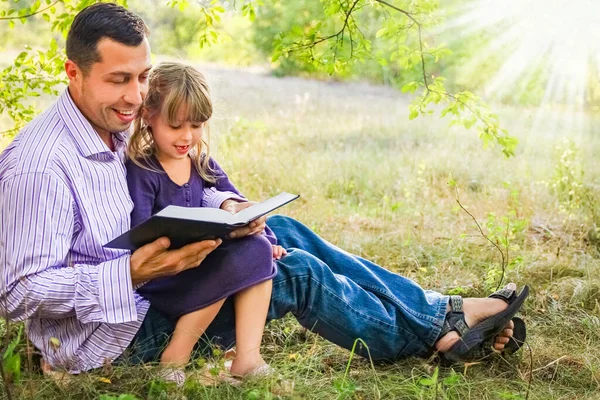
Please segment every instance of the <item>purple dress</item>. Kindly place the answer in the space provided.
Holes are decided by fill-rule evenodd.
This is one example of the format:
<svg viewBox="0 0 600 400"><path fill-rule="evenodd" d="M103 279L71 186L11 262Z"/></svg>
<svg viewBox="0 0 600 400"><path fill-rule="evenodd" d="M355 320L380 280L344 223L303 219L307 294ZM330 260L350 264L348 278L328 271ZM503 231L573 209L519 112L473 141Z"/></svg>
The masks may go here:
<svg viewBox="0 0 600 400"><path fill-rule="evenodd" d="M200 266L182 272L176 275L154 279L137 289L138 293L148 299L154 308L170 318L178 318L183 315L205 307L244 289L273 278L277 271L273 258L272 245L277 244L274 234L267 227L265 233L234 240L224 240L221 245L207 256ZM188 183L179 185L172 181L162 168L156 159L151 159L151 168L162 172L151 171L140 167L131 161L127 161L127 180L134 207L131 216L131 227L135 226L169 205L192 207L201 207L205 189L234 193L243 198L239 192L230 184L225 173L212 158L209 163L212 169L216 172L217 180L214 184L204 181L193 166Z"/></svg>

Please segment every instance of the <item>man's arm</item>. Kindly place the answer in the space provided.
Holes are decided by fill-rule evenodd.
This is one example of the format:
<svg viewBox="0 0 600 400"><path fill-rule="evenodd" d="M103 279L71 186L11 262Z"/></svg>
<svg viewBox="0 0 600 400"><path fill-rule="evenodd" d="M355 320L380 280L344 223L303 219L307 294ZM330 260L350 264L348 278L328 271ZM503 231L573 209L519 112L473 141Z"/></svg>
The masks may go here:
<svg viewBox="0 0 600 400"><path fill-rule="evenodd" d="M22 320L33 317L55 319L74 316L83 323L97 322L120 323L136 320L137 316L132 287L130 268L130 257L126 256L97 265L69 264L69 256L74 226L74 203L71 193L66 184L57 177L46 173L27 173L10 177L0 182L0 279L0 313L14 320Z"/></svg>

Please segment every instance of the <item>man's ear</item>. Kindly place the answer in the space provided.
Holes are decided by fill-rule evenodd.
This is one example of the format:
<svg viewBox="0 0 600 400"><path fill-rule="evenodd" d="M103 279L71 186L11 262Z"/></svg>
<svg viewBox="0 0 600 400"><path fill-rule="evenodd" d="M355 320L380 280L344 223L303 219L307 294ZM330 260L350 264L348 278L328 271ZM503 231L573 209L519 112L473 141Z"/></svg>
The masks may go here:
<svg viewBox="0 0 600 400"><path fill-rule="evenodd" d="M67 60L65 63L65 71L69 80L69 83L74 84L82 80L82 74L83 76L81 69L71 60Z"/></svg>

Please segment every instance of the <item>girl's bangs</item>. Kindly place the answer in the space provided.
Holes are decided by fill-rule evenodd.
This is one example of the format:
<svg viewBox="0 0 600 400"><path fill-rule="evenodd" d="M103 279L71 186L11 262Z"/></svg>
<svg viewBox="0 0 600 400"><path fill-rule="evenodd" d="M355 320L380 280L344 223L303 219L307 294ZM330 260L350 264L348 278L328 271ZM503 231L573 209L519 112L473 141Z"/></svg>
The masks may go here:
<svg viewBox="0 0 600 400"><path fill-rule="evenodd" d="M168 124L173 125L177 125L184 121L196 122L200 123L207 121L210 117L211 107L210 102L203 98L201 94L183 85L177 90L173 90L164 100L163 107L164 117ZM179 120L180 112L181 108L185 110L184 120Z"/></svg>

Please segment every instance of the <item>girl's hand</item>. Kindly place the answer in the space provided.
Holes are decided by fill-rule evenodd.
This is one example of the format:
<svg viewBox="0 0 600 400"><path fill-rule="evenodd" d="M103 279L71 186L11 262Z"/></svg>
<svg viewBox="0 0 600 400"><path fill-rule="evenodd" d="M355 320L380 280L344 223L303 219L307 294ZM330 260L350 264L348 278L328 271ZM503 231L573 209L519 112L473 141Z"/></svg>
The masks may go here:
<svg viewBox="0 0 600 400"><path fill-rule="evenodd" d="M281 246L277 245L274 245L272 246L273 250L273 258L277 260L281 259L283 256L287 255L287 251Z"/></svg>
<svg viewBox="0 0 600 400"><path fill-rule="evenodd" d="M239 238L252 235L258 234L262 234L266 227L266 215L253 221L247 225L239 228L230 233L229 236L231 238ZM239 202L232 200L226 200L221 206L221 208L233 214L234 214L257 203L255 202Z"/></svg>
<svg viewBox="0 0 600 400"><path fill-rule="evenodd" d="M239 205L246 204L248 203L246 202L240 202L235 200L229 199L227 200L226 200L221 204L220 208L232 214L234 214L242 210L242 209L247 207L247 205L242 207ZM250 203L253 204L255 203Z"/></svg>

